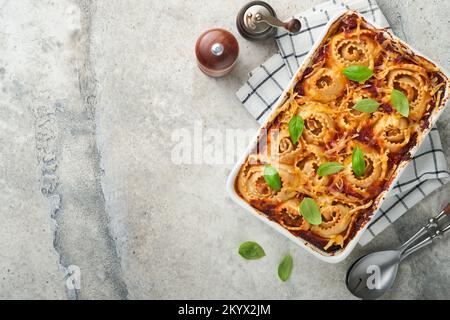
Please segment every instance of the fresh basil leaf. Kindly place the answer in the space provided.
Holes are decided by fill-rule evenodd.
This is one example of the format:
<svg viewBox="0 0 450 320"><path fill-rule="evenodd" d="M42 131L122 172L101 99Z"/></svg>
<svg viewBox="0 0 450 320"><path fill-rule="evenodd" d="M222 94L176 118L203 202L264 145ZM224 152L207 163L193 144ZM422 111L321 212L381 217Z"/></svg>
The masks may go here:
<svg viewBox="0 0 450 320"><path fill-rule="evenodd" d="M288 126L289 128L289 132L291 139L293 143L297 143L303 131L304 126L304 122L300 115L294 115L289 122Z"/></svg>
<svg viewBox="0 0 450 320"><path fill-rule="evenodd" d="M329 162L321 164L317 170L317 174L322 177L323 176L325 176L333 174L338 172L342 170L344 167L345 166L340 163L336 162Z"/></svg>
<svg viewBox="0 0 450 320"><path fill-rule="evenodd" d="M288 280L289 276L290 277L293 267L293 259L291 255L286 255L281 262L278 267L278 275L281 280L284 281Z"/></svg>
<svg viewBox="0 0 450 320"><path fill-rule="evenodd" d="M408 117L409 113L409 103L407 98L403 92L399 90L395 89L393 89L391 95L391 102L394 107L402 116L407 117Z"/></svg>
<svg viewBox="0 0 450 320"><path fill-rule="evenodd" d="M271 189L275 191L279 191L281 188L281 179L277 170L270 165L266 165L264 169L264 178L265 182L269 185Z"/></svg>
<svg viewBox="0 0 450 320"><path fill-rule="evenodd" d="M313 225L318 225L322 223L322 218L319 207L318 206L313 199L309 198L304 198L300 204L299 209L300 214L302 215L307 222Z"/></svg>
<svg viewBox="0 0 450 320"><path fill-rule="evenodd" d="M342 71L345 76L350 80L360 82L360 83L364 82L373 76L373 71L369 68L366 66L354 65L346 68Z"/></svg>
<svg viewBox="0 0 450 320"><path fill-rule="evenodd" d="M353 107L353 109L354 109L361 112L371 113L377 110L380 105L380 103L373 99L367 98L366 98L358 101Z"/></svg>
<svg viewBox="0 0 450 320"><path fill-rule="evenodd" d="M359 177L364 175L366 167L365 165L365 161L363 152L359 146L356 146L353 151L352 156L352 169L355 175L355 176Z"/></svg>
<svg viewBox="0 0 450 320"><path fill-rule="evenodd" d="M241 256L246 259L253 260L261 258L265 256L265 252L263 248L257 243L252 241L248 241L243 243L239 246L239 251L238 251Z"/></svg>

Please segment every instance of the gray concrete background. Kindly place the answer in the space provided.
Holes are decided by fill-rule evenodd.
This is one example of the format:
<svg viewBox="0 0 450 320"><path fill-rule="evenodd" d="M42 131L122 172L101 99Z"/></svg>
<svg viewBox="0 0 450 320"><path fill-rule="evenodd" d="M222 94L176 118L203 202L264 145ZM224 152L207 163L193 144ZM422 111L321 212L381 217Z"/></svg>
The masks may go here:
<svg viewBox="0 0 450 320"><path fill-rule="evenodd" d="M201 121L204 127L224 131L228 128L257 129L256 123L233 95L247 77L247 73L277 51L274 42L252 43L239 37L234 25L235 14L246 1L120 1L100 0L62 1L4 0L0 2L0 188L0 298L89 299L132 299L157 298L339 299L352 298L342 283L349 263L363 253L397 245L449 201L450 183L435 192L365 247L358 247L346 262L330 266L312 257L238 207L227 197L224 184L232 165L174 165L171 160L173 130L192 127L195 121ZM450 70L450 1L400 1L378 0L379 4L398 35ZM405 261L393 289L384 297L390 299L450 299L450 255L448 238ZM214 26L227 28L238 37L241 50L239 63L228 77L211 79L203 75L195 66L194 43L200 33ZM264 246L267 256L259 261L244 261L236 253L239 243L249 239L255 240ZM280 17L287 17L320 1L270 1ZM295 266L290 280L284 284L277 278L276 269L279 261L286 252L293 254ZM445 153L450 154L450 112L445 111L438 123ZM71 290L66 287L67 268L73 264L81 269L81 290Z"/></svg>

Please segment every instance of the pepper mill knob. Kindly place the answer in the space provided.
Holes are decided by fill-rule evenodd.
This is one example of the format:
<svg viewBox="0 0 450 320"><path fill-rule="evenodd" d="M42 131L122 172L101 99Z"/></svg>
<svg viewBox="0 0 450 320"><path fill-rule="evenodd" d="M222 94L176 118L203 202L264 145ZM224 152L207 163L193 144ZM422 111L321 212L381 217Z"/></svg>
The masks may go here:
<svg viewBox="0 0 450 320"><path fill-rule="evenodd" d="M284 28L289 32L292 33L296 33L300 31L301 27L301 22L297 19L294 18L284 24Z"/></svg>
<svg viewBox="0 0 450 320"><path fill-rule="evenodd" d="M195 48L198 66L202 72L209 76L216 77L220 77L229 73L236 63L239 52L239 46L235 37L229 32L223 29L215 28L202 33L197 40Z"/></svg>

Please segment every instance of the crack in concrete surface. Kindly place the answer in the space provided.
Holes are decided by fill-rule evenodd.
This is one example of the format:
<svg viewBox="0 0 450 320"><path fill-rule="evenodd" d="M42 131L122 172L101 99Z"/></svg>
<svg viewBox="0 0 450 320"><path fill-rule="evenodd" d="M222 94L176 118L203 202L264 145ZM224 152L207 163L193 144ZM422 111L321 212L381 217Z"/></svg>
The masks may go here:
<svg viewBox="0 0 450 320"><path fill-rule="evenodd" d="M108 228L108 220L105 210L105 203L100 181L99 166L100 158L96 143L95 100L96 80L90 61L90 29L92 5L91 1L79 1L79 10L74 7L68 10L70 15L79 15L81 28L74 30L71 36L73 40L80 98L77 102L80 106L66 107L57 112L55 118L58 129L54 131L59 133L58 139L54 138L59 151L61 160L54 159L50 166L56 169L50 172L42 171L43 194L49 199L52 206L52 217L56 220L54 246L65 274L70 266L74 265L79 267L81 271L82 286L78 289L68 289L68 299L91 298L114 298L127 299L127 287L120 277L121 269L115 246L114 239L110 236ZM68 169L60 174L56 174L57 165ZM79 234L72 225L77 225L84 230L84 234ZM73 154L77 154L74 162L70 161ZM52 157L55 150L47 150L52 155L44 155ZM88 150L87 154L79 151L81 150ZM83 163L82 167L77 165Z"/></svg>
<svg viewBox="0 0 450 320"><path fill-rule="evenodd" d="M109 222L105 210L105 203L100 180L100 157L96 144L95 99L96 84L95 75L90 62L90 35L91 13L93 9L91 1L79 1L79 10L75 7L69 7L68 12L74 19L78 14L80 21L80 28L75 28L71 36L74 46L75 58L80 98L77 102L81 107L63 107L58 111L53 106L53 110L43 107L38 109L36 138L38 151L43 153L38 157L42 163L41 192L49 200L54 221L54 247L59 257L60 265L67 278L68 268L73 265L80 266L81 279L86 279L80 289L67 289L68 299L91 298L127 298L127 288L120 276L121 269L115 246L114 239L110 236L108 226ZM92 241L83 241L70 226L84 220L88 233L83 236ZM76 159L78 163L84 163L84 168L78 168L68 161L67 152L77 153L79 147L83 150L89 150L87 154L79 153ZM79 192L72 193L73 188L77 188L84 184L84 199L76 199L80 196ZM56 170L58 166L66 167L62 180ZM98 263L97 268L91 268L94 261ZM97 269L95 275L90 273L91 269ZM75 176L76 171L82 175Z"/></svg>
<svg viewBox="0 0 450 320"><path fill-rule="evenodd" d="M60 269L66 276L69 265L67 259L61 253L63 250L60 239L58 224L58 215L61 209L61 195L59 189L59 179L57 171L58 163L57 155L58 151L57 140L56 112L56 108L53 104L52 106L38 106L32 109L35 121L35 137L38 163L40 167L40 190L43 196L47 198L50 207L53 236L53 246L58 259ZM69 299L77 300L79 291L75 288L71 289L67 288L67 294Z"/></svg>
<svg viewBox="0 0 450 320"><path fill-rule="evenodd" d="M95 115L96 99L96 92L97 88L94 68L91 61L91 53L90 49L91 43L91 30L92 18L95 8L92 0L79 0L81 12L81 35L80 39L81 57L77 60L82 63L78 67L78 74L81 97L90 122L92 122L95 142L94 158L95 172L95 182L99 189L99 195L102 206L102 212L104 221L106 241L109 249L114 266L113 275L113 279L120 298L124 299L128 299L128 292L126 284L121 277L121 266L114 237L112 236L109 228L110 224L109 216L106 211L104 194L101 179L103 172L101 166L101 155L98 148L97 141L96 119Z"/></svg>

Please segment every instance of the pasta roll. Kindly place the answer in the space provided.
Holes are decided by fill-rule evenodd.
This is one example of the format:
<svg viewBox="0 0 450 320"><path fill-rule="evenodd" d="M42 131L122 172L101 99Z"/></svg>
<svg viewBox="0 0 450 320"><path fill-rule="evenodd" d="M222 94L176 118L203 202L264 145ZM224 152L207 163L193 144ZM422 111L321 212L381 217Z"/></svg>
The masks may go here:
<svg viewBox="0 0 450 320"><path fill-rule="evenodd" d="M348 155L344 161L345 167L343 171L347 182L357 190L364 190L372 185L373 183L384 180L387 168L387 157L385 154L377 152L377 151L369 147L359 143L352 143L348 151ZM357 144L363 151L365 163L365 171L363 176L359 177L355 176L352 167L352 153L353 149Z"/></svg>
<svg viewBox="0 0 450 320"><path fill-rule="evenodd" d="M385 148L393 152L397 152L409 142L411 136L409 124L409 120L405 118L398 114L385 114L378 120L374 127L374 133L380 140Z"/></svg>
<svg viewBox="0 0 450 320"><path fill-rule="evenodd" d="M303 147L301 141L296 144L293 143L290 136L287 125L283 125L282 127L269 130L268 141L269 149L269 155L272 162L277 162L294 165L294 164L303 154Z"/></svg>
<svg viewBox="0 0 450 320"><path fill-rule="evenodd" d="M324 103L334 100L339 97L344 93L346 86L347 80L340 70L336 68L319 68L315 73L305 80L304 84L305 96L309 97L310 99Z"/></svg>
<svg viewBox="0 0 450 320"><path fill-rule="evenodd" d="M364 31L350 35L343 33L338 34L332 38L330 46L330 57L329 64L339 66L343 68L352 65L362 65L367 66L372 69L374 68L374 61L380 51L379 46L369 35L372 33L369 31Z"/></svg>
<svg viewBox="0 0 450 320"><path fill-rule="evenodd" d="M396 66L391 66L386 73L385 76L386 81L389 88L400 90L405 94L409 102L409 118L417 122L422 117L426 110L431 97L430 94L430 89L428 85L429 80L425 69L419 66L410 64L403 64Z"/></svg>
<svg viewBox="0 0 450 320"><path fill-rule="evenodd" d="M319 112L315 112L307 110L303 110L298 113L303 118L304 124L303 136L307 143L322 144L329 142L334 136L335 134L335 129L334 122L332 118L329 114Z"/></svg>
<svg viewBox="0 0 450 320"><path fill-rule="evenodd" d="M276 212L280 215L280 223L287 229L292 231L305 230L309 230L310 226L308 222L303 218L299 211L300 200L293 198L295 199L288 200L287 202L283 203L276 208Z"/></svg>
<svg viewBox="0 0 450 320"><path fill-rule="evenodd" d="M298 172L290 166L279 164L272 164L277 170L280 176L282 185L281 190L275 191L271 189L264 179L264 172L265 166L268 162L258 158L259 161L247 161L245 166L239 172L237 183L238 190L247 201L265 199L267 199L272 202L285 201L296 196L296 187L299 181Z"/></svg>

